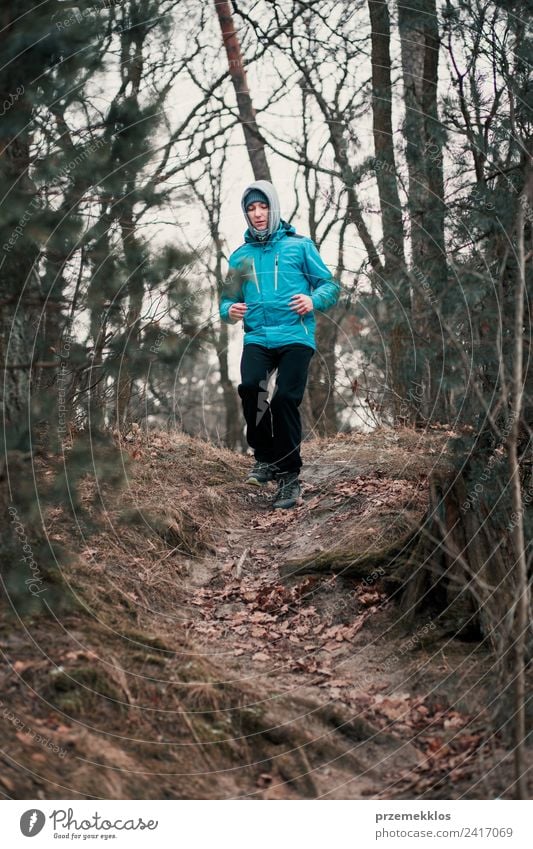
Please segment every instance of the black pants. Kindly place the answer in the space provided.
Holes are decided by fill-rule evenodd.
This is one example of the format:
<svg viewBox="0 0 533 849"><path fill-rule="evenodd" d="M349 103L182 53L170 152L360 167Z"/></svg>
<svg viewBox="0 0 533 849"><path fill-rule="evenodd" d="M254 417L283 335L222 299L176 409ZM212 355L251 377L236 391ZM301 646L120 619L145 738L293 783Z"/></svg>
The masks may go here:
<svg viewBox="0 0 533 849"><path fill-rule="evenodd" d="M262 462L275 463L282 472L300 471L302 464L300 453L301 433L301 422L299 410L306 384L309 364L314 352L310 346L294 343L271 349L255 344L244 344L241 361L241 383L238 388L247 425L246 434L248 443L254 450L255 459ZM268 382L276 368L278 373L270 404L268 400Z"/></svg>

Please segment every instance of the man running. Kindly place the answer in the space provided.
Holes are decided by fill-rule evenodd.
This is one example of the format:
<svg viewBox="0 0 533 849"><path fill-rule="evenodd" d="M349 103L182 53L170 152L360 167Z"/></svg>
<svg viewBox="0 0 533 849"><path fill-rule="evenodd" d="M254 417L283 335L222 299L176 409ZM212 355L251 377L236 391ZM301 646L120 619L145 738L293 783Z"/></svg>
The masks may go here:
<svg viewBox="0 0 533 849"><path fill-rule="evenodd" d="M233 324L243 319L245 333L241 364L241 382L238 389L247 426L246 435L248 443L254 450L255 463L247 478L248 484L261 485L275 479L278 489L273 504L274 508L292 508L300 501L301 488L299 478L302 462L300 454L301 422L299 410L307 380L309 363L316 349L314 310L326 311L338 301L341 287L333 278L311 239L297 234L294 227L281 219L278 195L273 185L261 179L247 187L242 196L241 205L248 227L244 235L245 243L232 253L229 260L229 271L219 309L222 320ZM269 403L268 398L268 381L277 369L277 380Z"/></svg>

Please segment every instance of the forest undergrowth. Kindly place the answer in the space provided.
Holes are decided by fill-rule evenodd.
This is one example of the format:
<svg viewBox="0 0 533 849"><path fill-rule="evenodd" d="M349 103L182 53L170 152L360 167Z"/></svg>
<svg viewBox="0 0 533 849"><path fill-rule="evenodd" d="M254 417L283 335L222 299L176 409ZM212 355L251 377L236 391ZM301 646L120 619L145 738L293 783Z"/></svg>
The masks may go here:
<svg viewBox="0 0 533 849"><path fill-rule="evenodd" d="M309 440L303 444L303 503L292 511L272 511L273 484L259 490L243 483L250 458L179 433L131 431L121 442L124 476L120 493L88 474L80 486L80 505L99 530L84 539L83 524L67 507L48 509L43 519L48 541L70 551L60 579L68 589L69 603L29 614L12 610L0 625L0 645L8 663L2 671L2 765L0 787L8 798L339 798L491 798L505 795L512 782L512 754L491 723L494 659L482 635L456 636L446 610L438 609L432 599L410 616L400 604L404 587L391 566L428 508L428 476L440 467L445 472L452 431L378 428L375 432ZM50 486L54 474L49 459L42 457L35 474L39 488ZM381 567L379 554L397 552Z"/></svg>

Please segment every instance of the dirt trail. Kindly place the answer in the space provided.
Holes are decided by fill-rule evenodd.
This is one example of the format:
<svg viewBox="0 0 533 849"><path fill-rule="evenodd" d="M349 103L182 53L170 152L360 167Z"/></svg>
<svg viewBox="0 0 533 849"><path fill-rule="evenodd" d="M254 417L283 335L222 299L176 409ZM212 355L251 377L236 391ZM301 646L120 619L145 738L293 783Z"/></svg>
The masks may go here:
<svg viewBox="0 0 533 849"><path fill-rule="evenodd" d="M403 444L395 433L381 435L379 457L372 454L371 440L360 439L308 446L304 449L303 504L292 511L272 511L273 484L258 490L227 486L227 495L240 505L236 527L229 528L216 556L189 563L188 575L193 613L188 624L194 643L255 695L252 707L261 711L263 724L271 722L279 747L294 748L301 760L302 774L296 777L282 754L270 756L257 781L257 790L245 794L268 798L299 796L326 798L398 797L427 794L435 798L458 794L480 777L475 755L484 739L486 718L476 697L469 694L467 713L461 697L473 684L480 689L480 666L489 659L476 646L443 639L429 614L407 626L387 588L383 570L376 566L363 581L351 579L342 574L314 574L313 551L322 565L325 551L351 550L354 556L382 545L399 534L426 507L426 468L444 443ZM287 565L298 559L311 563L310 574L283 578Z"/></svg>
<svg viewBox="0 0 533 849"><path fill-rule="evenodd" d="M68 610L0 624L0 646L7 660L0 684L13 718L2 724L3 760L0 788L14 798L454 798L463 796L485 798L505 789L502 746L491 738L485 708L492 659L481 645L447 638L429 608L408 626L398 610L395 586L378 565L361 580L327 570L329 553L337 565L393 542L425 514L428 473L443 457L450 434L421 435L408 430L310 441L304 445L303 504L290 512L269 509L274 486L254 490L242 482L250 459L180 434L133 434L124 447L128 480L120 497L88 479L82 499L86 510L98 517L102 530L84 546L63 575L76 599ZM47 520L48 539L72 546L77 532L65 511L57 510ZM321 572L284 577L296 561ZM487 763L499 764L497 773L490 773ZM107 508L103 522L100 498ZM54 743L64 754L51 753Z"/></svg>

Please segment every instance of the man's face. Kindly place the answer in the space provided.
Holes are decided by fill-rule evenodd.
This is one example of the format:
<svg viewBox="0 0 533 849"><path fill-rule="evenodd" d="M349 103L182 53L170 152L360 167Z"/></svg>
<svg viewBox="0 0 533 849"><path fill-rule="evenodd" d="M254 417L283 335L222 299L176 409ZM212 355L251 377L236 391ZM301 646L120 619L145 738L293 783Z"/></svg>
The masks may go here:
<svg viewBox="0 0 533 849"><path fill-rule="evenodd" d="M269 207L267 203L257 201L250 204L246 207L246 211L253 226L258 230L265 230L268 226Z"/></svg>

